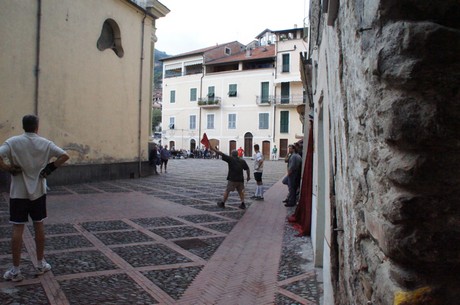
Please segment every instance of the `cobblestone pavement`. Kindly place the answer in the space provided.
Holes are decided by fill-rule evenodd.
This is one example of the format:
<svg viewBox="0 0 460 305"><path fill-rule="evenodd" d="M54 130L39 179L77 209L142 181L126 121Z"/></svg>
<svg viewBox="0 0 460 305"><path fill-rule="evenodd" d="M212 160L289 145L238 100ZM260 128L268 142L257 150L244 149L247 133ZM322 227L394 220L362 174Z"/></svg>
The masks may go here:
<svg viewBox="0 0 460 305"><path fill-rule="evenodd" d="M263 178L266 190L264 201L245 200L248 207L245 211L238 209L239 201L236 192L230 196L225 209L217 208L216 201L220 199L226 184L227 164L220 160L187 159L183 160L170 160L167 173L140 179L120 180L52 187L48 196L48 218L45 225L47 237L45 256L54 269L39 277L34 276L35 248L31 223L25 230L21 269L26 279L18 284L0 280L0 304L121 304L238 304L242 305L265 304L320 304L322 285L319 274L312 264L312 252L310 238L298 237L286 220L286 216L294 211L286 209L281 203L288 190L280 182L285 170L285 162L266 161ZM5 193L0 196L0 269L2 273L11 265L10 237L11 226L8 222L8 199ZM253 178L247 185L246 199L254 193L255 184Z"/></svg>

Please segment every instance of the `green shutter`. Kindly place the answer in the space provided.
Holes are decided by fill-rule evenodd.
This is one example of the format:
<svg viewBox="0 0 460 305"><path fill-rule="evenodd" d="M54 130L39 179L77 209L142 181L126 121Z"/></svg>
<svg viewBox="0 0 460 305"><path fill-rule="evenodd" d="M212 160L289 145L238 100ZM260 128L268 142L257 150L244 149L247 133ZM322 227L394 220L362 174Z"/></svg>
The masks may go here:
<svg viewBox="0 0 460 305"><path fill-rule="evenodd" d="M266 103L269 102L269 82L262 82L261 85L261 101L262 103Z"/></svg>
<svg viewBox="0 0 460 305"><path fill-rule="evenodd" d="M288 82L282 82L281 85L281 103L284 104L288 104L290 99L290 83Z"/></svg>
<svg viewBox="0 0 460 305"><path fill-rule="evenodd" d="M214 101L215 95L215 87L213 86L209 86L208 89L208 95L207 93L208 101L210 102Z"/></svg>
<svg viewBox="0 0 460 305"><path fill-rule="evenodd" d="M190 91L190 101L196 101L197 99L197 89L195 88L191 88Z"/></svg>
<svg viewBox="0 0 460 305"><path fill-rule="evenodd" d="M289 54L283 54L282 59L282 72L289 72L290 70L290 58Z"/></svg>
<svg viewBox="0 0 460 305"><path fill-rule="evenodd" d="M267 126L269 125L268 122L269 114L267 113L259 113L259 129L266 129L270 128Z"/></svg>
<svg viewBox="0 0 460 305"><path fill-rule="evenodd" d="M288 133L289 131L289 111L281 111L280 114L280 133Z"/></svg>
<svg viewBox="0 0 460 305"><path fill-rule="evenodd" d="M228 92L229 97L236 97L237 95L237 85L235 84L230 84L229 87L229 94Z"/></svg>

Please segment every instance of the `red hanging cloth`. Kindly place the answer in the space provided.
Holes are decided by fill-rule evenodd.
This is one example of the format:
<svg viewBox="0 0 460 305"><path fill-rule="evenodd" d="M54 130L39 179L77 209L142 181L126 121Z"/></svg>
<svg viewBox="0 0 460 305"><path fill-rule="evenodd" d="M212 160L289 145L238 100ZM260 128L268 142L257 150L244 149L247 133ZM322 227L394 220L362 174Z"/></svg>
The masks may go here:
<svg viewBox="0 0 460 305"><path fill-rule="evenodd" d="M208 150L210 147L210 142L205 132L203 135L203 137L201 141L201 142Z"/></svg>
<svg viewBox="0 0 460 305"><path fill-rule="evenodd" d="M304 157L306 157L304 165L304 169L301 186L299 202L294 213L288 217L288 221L291 222L296 230L299 231L299 236L311 236L311 225L312 203L313 174L313 125L310 119L310 128L308 142L308 147L306 153L304 149Z"/></svg>

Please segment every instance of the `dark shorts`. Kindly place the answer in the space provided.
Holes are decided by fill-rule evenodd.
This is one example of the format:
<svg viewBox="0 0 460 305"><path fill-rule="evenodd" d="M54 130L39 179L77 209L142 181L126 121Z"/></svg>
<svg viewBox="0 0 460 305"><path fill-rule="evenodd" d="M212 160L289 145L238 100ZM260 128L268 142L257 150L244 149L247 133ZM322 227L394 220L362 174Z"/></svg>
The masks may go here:
<svg viewBox="0 0 460 305"><path fill-rule="evenodd" d="M254 172L254 178L257 182L261 182L262 180L262 172Z"/></svg>
<svg viewBox="0 0 460 305"><path fill-rule="evenodd" d="M10 211L10 222L18 224L27 223L29 216L35 222L39 222L43 220L47 217L46 204L46 194L39 198L32 201L28 199L20 199L10 198L10 203L9 207Z"/></svg>
<svg viewBox="0 0 460 305"><path fill-rule="evenodd" d="M245 191L244 190L244 182L240 182L228 181L226 190L227 192L231 192L237 190L239 192Z"/></svg>
<svg viewBox="0 0 460 305"><path fill-rule="evenodd" d="M167 164L169 159L161 159L161 164Z"/></svg>

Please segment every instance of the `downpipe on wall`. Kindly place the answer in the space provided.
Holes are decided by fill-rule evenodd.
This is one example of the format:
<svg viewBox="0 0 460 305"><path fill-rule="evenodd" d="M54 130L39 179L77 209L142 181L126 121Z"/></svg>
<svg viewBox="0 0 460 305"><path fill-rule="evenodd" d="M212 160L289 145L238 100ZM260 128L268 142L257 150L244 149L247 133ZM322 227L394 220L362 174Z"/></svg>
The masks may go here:
<svg viewBox="0 0 460 305"><path fill-rule="evenodd" d="M203 61L202 74L200 78L200 93L199 95L201 100L202 97L202 93L203 79L205 75L205 58L203 54ZM199 125L198 129L199 129L198 135L198 139L199 143L198 144L200 148L201 130L201 121L202 111L202 107L199 107Z"/></svg>
<svg viewBox="0 0 460 305"><path fill-rule="evenodd" d="M142 171L141 148L142 115L142 102L143 84L142 79L143 81L143 73L144 51L144 46L145 24L145 20L148 14L144 13L144 16L142 20L141 27L141 46L140 63L139 86L139 96L138 107L139 105L138 112L138 176L140 179Z"/></svg>
<svg viewBox="0 0 460 305"><path fill-rule="evenodd" d="M40 69L40 53L41 31L41 26L42 6L42 2L43 1L39 0L37 2L37 23L36 46L36 51L35 58L36 56L35 69L35 77L34 100L34 109L35 115L39 116L38 115L39 97L39 91Z"/></svg>

